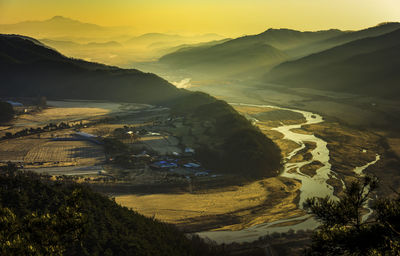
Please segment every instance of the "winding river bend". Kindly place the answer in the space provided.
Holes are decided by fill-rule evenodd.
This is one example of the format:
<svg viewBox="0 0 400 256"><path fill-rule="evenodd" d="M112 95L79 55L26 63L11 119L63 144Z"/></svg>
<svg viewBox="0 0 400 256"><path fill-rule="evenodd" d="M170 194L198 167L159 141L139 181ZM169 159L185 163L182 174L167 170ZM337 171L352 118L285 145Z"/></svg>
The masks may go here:
<svg viewBox="0 0 400 256"><path fill-rule="evenodd" d="M312 197L323 197L328 196L337 201L337 197L334 194L334 188L326 182L331 178L335 178L340 180L335 172L331 170L331 165L329 162L329 151L327 147L327 142L311 134L302 134L291 131L294 129L299 128L304 125L320 123L324 121L322 116L310 112L293 109L277 107L277 106L236 103L235 103L231 103L231 105L272 108L276 109L293 111L303 115L306 121L302 124L288 125L283 125L273 129L283 134L285 139L296 142L300 146L290 153L284 160L284 170L280 176L296 179L301 181L299 208L302 208L306 199ZM202 237L206 237L219 243L244 242L256 241L259 237L276 232L282 232L312 229L316 228L319 224L315 219L308 215L298 217L279 220L274 222L261 224L240 230L236 231L209 231L197 233ZM310 160L301 162L289 163L289 160L305 147L305 142L313 142L317 146L311 151L312 157ZM314 161L319 161L324 165L316 170L316 174L312 177L300 172L300 168ZM364 169L380 160L380 156L377 154L375 160L363 166L357 167L353 171L358 175L362 175ZM298 224L280 226L279 224L295 221ZM365 219L373 212L369 209L369 213L362 217ZM346 186L342 180L342 182L343 189Z"/></svg>

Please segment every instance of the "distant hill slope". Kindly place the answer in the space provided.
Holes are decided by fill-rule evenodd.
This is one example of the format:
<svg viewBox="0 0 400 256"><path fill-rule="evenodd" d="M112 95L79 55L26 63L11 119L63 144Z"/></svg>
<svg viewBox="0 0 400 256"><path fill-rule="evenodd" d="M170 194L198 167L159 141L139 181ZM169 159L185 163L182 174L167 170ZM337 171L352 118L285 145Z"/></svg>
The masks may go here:
<svg viewBox="0 0 400 256"><path fill-rule="evenodd" d="M151 47L160 47L163 45L168 45L172 44L176 45L176 42L187 43L206 42L216 40L220 40L224 38L224 37L217 34L206 34L194 36L185 36L174 34L152 33L148 33L139 36L130 38L129 40L125 41L125 44L130 45L130 44L141 45L145 45Z"/></svg>
<svg viewBox="0 0 400 256"><path fill-rule="evenodd" d="M329 39L343 34L343 32L339 30L334 29L330 30L318 31L300 31L288 29L269 29L264 32L257 35L247 36L239 38L237 40L246 41L260 41L264 43L268 44L278 49L283 51L304 45L310 44L310 43Z"/></svg>
<svg viewBox="0 0 400 256"><path fill-rule="evenodd" d="M204 122L209 118L216 122L217 131L209 133L210 141L216 141L220 143L214 147L207 145L200 150L197 157L205 160L210 156L214 157L214 161L210 161L207 167L221 172L234 173L252 178L271 176L275 176L281 166L281 157L279 148L248 121L225 102L219 101L212 97L203 93L193 93L182 89L178 89L166 81L155 75L135 70L126 70L90 62L68 58L53 50L44 46L37 40L14 35L0 35L0 97L32 97L45 96L52 99L85 99L144 103L162 105L170 107L175 113ZM192 114L206 107L208 115L197 116ZM237 156L252 154L252 158L241 158ZM220 164L230 162L231 168ZM237 138L241 138L241 143L235 143ZM243 165L251 166L244 170ZM224 146L230 144L229 150Z"/></svg>
<svg viewBox="0 0 400 256"><path fill-rule="evenodd" d="M273 66L291 58L291 56L285 53L286 50L295 47L336 36L342 32L336 30L313 32L303 32L285 29L270 29L260 34L242 37L226 41L216 45L185 48L166 55L159 59L159 63L166 65L170 68L177 69L189 70L189 72L199 73L208 76L250 75L254 75L269 69Z"/></svg>
<svg viewBox="0 0 400 256"><path fill-rule="evenodd" d="M154 74L143 73L137 70L125 70L100 64L68 58L53 50L45 47L38 41L24 37L9 35L0 35L0 74L2 78L0 96L28 96L35 97L41 95L53 98L102 99L107 100L145 102L150 103L158 103L166 101L183 94L180 90Z"/></svg>
<svg viewBox="0 0 400 256"><path fill-rule="evenodd" d="M400 23L394 22L386 22L388 23L383 23L376 26L361 30L357 31L348 31L342 32L337 35L336 36L308 44L290 49L287 53L293 56L303 57L308 55L314 53L322 51L353 41L365 38L378 36L395 31L395 30L400 29Z"/></svg>
<svg viewBox="0 0 400 256"><path fill-rule="evenodd" d="M284 63L274 68L266 77L268 81L289 86L304 87L351 92L386 97L399 97L400 89L400 75L399 71L400 63L400 29L394 31L384 35L357 40L328 50L305 57L295 61Z"/></svg>
<svg viewBox="0 0 400 256"><path fill-rule="evenodd" d="M110 41L98 43L99 42L79 43L78 43L71 41L54 40L50 39L39 39L39 41L45 44L55 48L57 49L60 48L62 49L67 48L74 48L87 49L89 50L95 48L102 48L100 49L109 48L116 48L121 47L123 46L119 43L115 41Z"/></svg>
<svg viewBox="0 0 400 256"><path fill-rule="evenodd" d="M210 47L216 45L232 40L232 38L224 38L226 39L207 41L208 42L192 43L188 43L182 44L175 46L163 49L162 49L158 52L162 53L162 56L179 51L184 51L192 49L198 47Z"/></svg>
<svg viewBox="0 0 400 256"><path fill-rule="evenodd" d="M228 41L228 42L209 47L207 46L202 46L197 48L183 49L173 53L163 56L159 61L160 63L168 65L170 68L185 69L211 76L216 75L227 75L240 73L261 67L268 68L287 59L287 56L281 51L267 44L259 42L247 42L243 43L240 41Z"/></svg>

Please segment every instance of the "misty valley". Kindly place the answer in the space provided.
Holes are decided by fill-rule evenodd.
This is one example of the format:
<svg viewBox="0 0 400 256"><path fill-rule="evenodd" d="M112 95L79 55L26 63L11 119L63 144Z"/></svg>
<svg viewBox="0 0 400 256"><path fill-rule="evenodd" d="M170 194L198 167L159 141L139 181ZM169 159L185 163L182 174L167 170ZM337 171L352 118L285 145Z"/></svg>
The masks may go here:
<svg viewBox="0 0 400 256"><path fill-rule="evenodd" d="M399 255L400 249L400 23L388 22L358 30L334 29L315 31L270 28L262 33L229 38L215 33L188 35L173 33L156 33L134 34L131 27L106 27L59 16L50 19L0 25L0 255Z"/></svg>

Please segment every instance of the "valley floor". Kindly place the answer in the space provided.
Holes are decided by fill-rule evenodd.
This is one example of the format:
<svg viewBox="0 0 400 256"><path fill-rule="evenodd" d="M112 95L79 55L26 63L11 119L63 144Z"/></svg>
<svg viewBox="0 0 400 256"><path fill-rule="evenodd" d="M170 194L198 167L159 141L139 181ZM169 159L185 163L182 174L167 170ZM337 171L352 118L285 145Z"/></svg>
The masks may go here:
<svg viewBox="0 0 400 256"><path fill-rule="evenodd" d="M76 181L89 183L97 190L114 197L117 202L148 216L177 225L188 232L216 230L241 230L260 224L304 216L305 212L298 207L301 181L290 178L278 177L232 185L230 176L198 177L190 185L185 176L147 169L129 170L106 163L107 157L101 150L102 146L83 141L53 142L54 138L74 134L73 128L41 134L6 140L0 143L0 160L4 163L9 160L24 163L26 168L39 172L46 172L52 175L64 175L77 176ZM319 94L294 93L275 89L260 89L232 84L219 87L211 85L198 88L232 103L241 103L275 105L307 110L321 114L326 120L322 123L307 125L293 131L299 134L312 134L326 141L329 151L330 163L337 176L327 181L334 189L335 196L343 192L343 185L358 177L353 171L355 167L359 167L371 162L378 154L382 157L376 164L369 166L366 172L378 174L382 181L381 192L387 195L391 193L390 187L397 187L400 183L400 175L397 168L399 161L398 150L400 142L396 134L377 129L360 129L356 127L364 124L376 115L375 111L359 110L356 106L343 116L338 114L344 112L334 104L343 104L343 95L332 95L321 97L319 102L314 100ZM14 124L0 129L2 137L6 132L15 132L24 127L39 127L51 122L59 122L82 123L81 131L88 133L109 133L118 128L133 127L153 127L152 134L139 139L140 145L145 145L159 151L179 151L179 138L164 133L148 123L166 117L167 110L154 109L150 106L101 103L88 103L54 102L55 106L33 116L25 115L19 117ZM302 146L287 139L279 132L273 129L279 126L305 123L304 117L294 112L267 108L234 105L237 110L250 119L281 148L284 157ZM291 164L310 160L312 151L317 146L311 142L306 142L303 148L288 159ZM321 163L313 162L300 170L303 174L312 177L321 166ZM119 116L118 122L90 124L103 118ZM292 219L276 225L293 225L300 222ZM130 145L137 143L128 138L123 142ZM17 155L19 159L12 159L10 154ZM346 124L346 119L356 123Z"/></svg>

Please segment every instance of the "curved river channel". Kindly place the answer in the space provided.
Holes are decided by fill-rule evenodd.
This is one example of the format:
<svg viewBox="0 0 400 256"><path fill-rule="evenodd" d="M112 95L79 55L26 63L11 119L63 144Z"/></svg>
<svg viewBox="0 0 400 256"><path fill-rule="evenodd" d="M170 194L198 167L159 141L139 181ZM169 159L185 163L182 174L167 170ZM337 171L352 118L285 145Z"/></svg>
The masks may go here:
<svg viewBox="0 0 400 256"><path fill-rule="evenodd" d="M327 147L327 142L311 134L302 134L291 131L294 129L299 128L304 125L320 123L324 121L322 116L310 112L293 109L277 107L278 106L248 104L236 103L231 103L231 105L237 105L255 107L261 107L292 111L302 114L306 120L304 123L292 125L283 125L273 129L283 134L285 139L293 141L300 145L300 147L291 152L284 160L284 170L280 176L300 180L302 184L300 191L299 207L302 208L303 204L307 198L314 197L323 197L328 196L336 201L338 199L334 194L334 188L326 182L332 177L340 180L335 172L331 170L331 165L329 162L329 151ZM236 231L225 230L223 231L209 231L197 233L202 237L206 237L219 243L244 242L256 241L259 237L276 232L282 233L291 230L306 230L316 228L319 224L316 220L309 215L305 215L298 217L279 220L274 222L255 225L251 227ZM292 163L288 163L289 160L305 147L305 142L313 142L317 146L310 152L312 155L312 160ZM307 175L300 172L300 168L314 161L319 161L324 165L318 169L313 177ZM362 175L364 169L378 161L381 157L376 154L376 159L366 165L354 168L354 172L358 175ZM298 224L280 226L279 224L295 221ZM372 212L369 208L369 212L362 219L366 219ZM343 189L346 186L342 180L342 182Z"/></svg>

